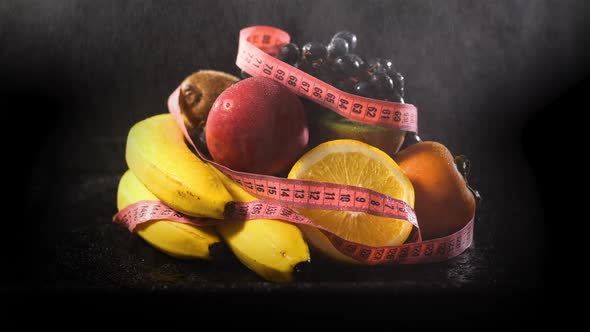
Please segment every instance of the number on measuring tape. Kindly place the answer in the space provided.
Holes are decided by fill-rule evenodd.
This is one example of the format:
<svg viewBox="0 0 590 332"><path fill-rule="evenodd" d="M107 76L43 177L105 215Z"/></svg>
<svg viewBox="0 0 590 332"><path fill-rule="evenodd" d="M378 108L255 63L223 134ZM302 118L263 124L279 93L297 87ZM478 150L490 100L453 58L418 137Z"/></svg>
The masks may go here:
<svg viewBox="0 0 590 332"><path fill-rule="evenodd" d="M331 93L327 93L326 95L325 102L329 103L334 104L335 100L335 95Z"/></svg>
<svg viewBox="0 0 590 332"><path fill-rule="evenodd" d="M346 99L341 98L339 101L339 103L338 107L343 110L348 110L348 107L349 101Z"/></svg>
<svg viewBox="0 0 590 332"><path fill-rule="evenodd" d="M263 73L269 76L272 74L273 66L267 63L264 64Z"/></svg>
<svg viewBox="0 0 590 332"><path fill-rule="evenodd" d="M301 89L307 93L308 91L309 93L310 83L306 81L305 81L302 80L301 85Z"/></svg>
<svg viewBox="0 0 590 332"><path fill-rule="evenodd" d="M275 75L275 78L280 81L283 81L285 74L284 70L278 69Z"/></svg>
<svg viewBox="0 0 590 332"><path fill-rule="evenodd" d="M362 104L358 103L354 103L356 104L353 104L353 107L352 112L359 114L363 113L362 112L362 108L363 108Z"/></svg>
<svg viewBox="0 0 590 332"><path fill-rule="evenodd" d="M322 97L322 92L323 92L321 88L317 87L314 87L313 92L313 96L319 99L323 98Z"/></svg>
<svg viewBox="0 0 590 332"><path fill-rule="evenodd" d="M262 63L262 59L260 59L256 57L254 59L255 61L253 62L253 66L257 68L260 68L260 66Z"/></svg>

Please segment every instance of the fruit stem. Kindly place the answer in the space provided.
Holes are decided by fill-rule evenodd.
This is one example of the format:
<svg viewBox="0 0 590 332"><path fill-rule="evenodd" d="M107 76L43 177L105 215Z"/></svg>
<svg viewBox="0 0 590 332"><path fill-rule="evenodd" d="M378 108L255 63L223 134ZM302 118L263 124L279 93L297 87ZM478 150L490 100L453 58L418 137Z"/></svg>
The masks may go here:
<svg viewBox="0 0 590 332"><path fill-rule="evenodd" d="M462 155L457 155L454 157L454 161L457 167L457 168L463 177L466 183L468 182L468 178L470 171L470 162L468 158L464 155L460 154Z"/></svg>
<svg viewBox="0 0 590 332"><path fill-rule="evenodd" d="M479 205L482 199L481 195L480 195L479 191L471 187L468 182L468 177L470 173L471 168L470 161L466 156L461 154L454 157L454 161L456 165L458 170L462 176L468 188L474 196L478 205Z"/></svg>
<svg viewBox="0 0 590 332"><path fill-rule="evenodd" d="M211 258L217 261L222 261L227 260L227 258L232 256L232 253L229 247L225 243L221 242L217 242L212 244L209 246L209 251Z"/></svg>
<svg viewBox="0 0 590 332"><path fill-rule="evenodd" d="M197 87L191 84L187 83L183 85L181 90L183 99L184 102L187 107L192 107L200 102L201 99L203 95L202 91Z"/></svg>

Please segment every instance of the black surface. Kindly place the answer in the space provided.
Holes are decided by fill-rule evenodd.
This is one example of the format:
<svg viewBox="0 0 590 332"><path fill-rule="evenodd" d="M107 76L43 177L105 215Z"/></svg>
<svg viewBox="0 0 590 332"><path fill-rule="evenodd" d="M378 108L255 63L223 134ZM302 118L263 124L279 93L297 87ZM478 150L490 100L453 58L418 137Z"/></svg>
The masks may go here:
<svg viewBox="0 0 590 332"><path fill-rule="evenodd" d="M185 304L211 309L229 302L244 311L263 310L278 312L294 302L298 310L312 316L319 312L345 313L400 311L420 321L424 315L450 319L460 312L472 318L501 313L504 319L518 308L541 310L544 303L539 297L545 286L544 211L539 193L542 171L532 169L531 161L543 161L536 147L551 145L546 139L547 114L555 115L555 106L585 95L586 89L570 90L587 77L588 16L582 1L497 1L493 2L451 1L332 2L328 1L222 1L168 2L138 1L1 1L0 6L0 68L6 127L27 128L33 135L33 148L12 135L8 142L8 152L17 167L11 174L19 198L12 205L24 208L24 221L14 221L16 232L5 234L6 257L1 290L16 294L41 294L47 305L56 296L87 304L102 299L119 309L129 302L159 305L171 310ZM125 135L132 124L151 115L166 112L166 98L185 76L198 69L209 68L238 73L234 63L239 29L257 23L285 28L299 44L312 39L325 40L341 28L357 32L362 53L391 57L406 78L408 101L418 106L420 113L420 137L445 143L454 153L469 155L473 167L470 181L485 197L477 215L474 245L463 255L448 262L422 266L356 268L337 266L314 255L313 269L304 280L283 286L263 281L233 259L217 264L177 261L158 252L113 223L117 181L126 168L124 156ZM239 307L257 299L258 306ZM409 301L413 306L402 307L402 300Z"/></svg>

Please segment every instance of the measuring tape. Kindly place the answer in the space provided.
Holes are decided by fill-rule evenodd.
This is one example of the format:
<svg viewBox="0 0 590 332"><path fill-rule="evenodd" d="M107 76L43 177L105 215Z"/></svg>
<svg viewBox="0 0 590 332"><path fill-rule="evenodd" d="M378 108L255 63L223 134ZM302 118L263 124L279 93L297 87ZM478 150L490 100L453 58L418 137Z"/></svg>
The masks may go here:
<svg viewBox="0 0 590 332"><path fill-rule="evenodd" d="M275 219L297 224L308 225L319 229L338 251L364 264L373 265L389 263L410 264L444 261L460 254L472 244L474 219L470 220L462 229L448 236L431 240L422 241L418 223L414 210L406 203L370 189L346 185L303 180L296 180L236 171L216 163L205 156L193 142L185 126L178 101L180 91L178 87L168 98L168 107L189 143L200 157L217 168L243 188L261 200L246 203L232 202L226 206L224 220L218 220L190 217L174 210L159 201L143 201L130 205L115 215L113 221L133 231L137 225L148 221L165 219L200 226L209 226L230 222L243 222L253 219ZM286 32L272 27L257 26L244 29L240 32L240 42L236 64L252 76L266 76L285 85L293 91L353 120L369 124L394 127L409 131L417 132L417 109L412 105L381 101L352 95L341 91L273 57L284 44L289 43L290 37ZM406 244L394 246L368 246L341 238L327 229L293 210L299 208L352 211L409 221L414 227Z"/></svg>
<svg viewBox="0 0 590 332"><path fill-rule="evenodd" d="M359 96L344 92L292 66L281 61L273 56L277 54L282 46L290 42L290 36L284 31L273 27L263 26L253 26L241 30L240 34L238 54L236 61L237 66L252 76L261 76L270 78L280 83L298 95L309 99L343 116L358 122L374 125L397 128L405 131L418 132L417 111L415 105L383 101Z"/></svg>
<svg viewBox="0 0 590 332"><path fill-rule="evenodd" d="M338 251L362 263L369 265L375 265L388 263L405 264L411 264L437 262L447 260L460 254L471 245L473 234L473 219L463 228L454 234L441 238L424 241L416 241L410 236L409 243L397 246L368 246L341 238L322 226L299 214L294 210L283 205L261 200L246 203L232 202L225 209L225 219L210 219L187 216L169 207L160 201L140 201L128 206L115 215L113 221L124 226L133 232L137 226L143 223L155 220L171 220L177 222L194 225L199 227L216 225L233 222L246 222L253 219L275 219L297 224L307 225L320 229Z"/></svg>

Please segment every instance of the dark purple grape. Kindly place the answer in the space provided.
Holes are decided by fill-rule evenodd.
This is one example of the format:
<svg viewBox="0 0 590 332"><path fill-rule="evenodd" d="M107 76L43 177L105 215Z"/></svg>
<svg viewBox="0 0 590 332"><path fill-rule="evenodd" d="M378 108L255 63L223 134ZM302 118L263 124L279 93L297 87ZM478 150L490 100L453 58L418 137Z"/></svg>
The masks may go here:
<svg viewBox="0 0 590 332"><path fill-rule="evenodd" d="M393 74L395 75L391 75L391 79L392 78L395 91L403 98L404 94L404 77L398 72L397 72Z"/></svg>
<svg viewBox="0 0 590 332"><path fill-rule="evenodd" d="M403 97L396 91L394 91L391 95L384 99L387 101L391 101L401 103L403 101Z"/></svg>
<svg viewBox="0 0 590 332"><path fill-rule="evenodd" d="M361 62L359 61L359 57L353 54L346 54L346 55L338 57L335 59L332 65L332 69L334 73L337 77L344 78L354 76L358 73L361 67Z"/></svg>
<svg viewBox="0 0 590 332"><path fill-rule="evenodd" d="M366 63L366 67L369 75L372 75L381 69L381 59L379 58L370 58Z"/></svg>
<svg viewBox="0 0 590 332"><path fill-rule="evenodd" d="M366 80L370 80L373 75L380 74L387 74L387 73L382 63L383 60L379 58L372 58L367 61L364 68L364 72L366 76Z"/></svg>
<svg viewBox="0 0 590 332"><path fill-rule="evenodd" d="M347 41L341 38L333 38L327 47L327 57L330 59L334 59L338 57L338 56L342 56L347 54L349 50L349 46Z"/></svg>
<svg viewBox="0 0 590 332"><path fill-rule="evenodd" d="M370 83L365 81L362 81L355 84L353 93L359 96L362 96L370 98L374 98L375 94L373 89Z"/></svg>
<svg viewBox="0 0 590 332"><path fill-rule="evenodd" d="M359 62L359 68L364 68L366 64L365 61L360 55L351 53L352 54L348 54L349 56Z"/></svg>
<svg viewBox="0 0 590 332"><path fill-rule="evenodd" d="M331 68L326 63L322 63L324 64L316 65L315 67L313 76L331 85L336 81L335 76L331 70Z"/></svg>
<svg viewBox="0 0 590 332"><path fill-rule="evenodd" d="M368 72L366 66L367 64L363 57L357 54L349 53L349 56L353 59L359 63L359 69L355 75L356 75L358 79L363 80L368 80L369 78Z"/></svg>
<svg viewBox="0 0 590 332"><path fill-rule="evenodd" d="M278 57L278 59L287 63L293 65L300 59L300 52L299 48L296 44L292 43L285 45L281 47Z"/></svg>
<svg viewBox="0 0 590 332"><path fill-rule="evenodd" d="M313 62L316 61L322 61L326 58L327 54L327 50L325 46L321 43L317 42L309 42L303 46L301 50L302 54L302 59Z"/></svg>
<svg viewBox="0 0 590 332"><path fill-rule="evenodd" d="M305 60L301 60L295 64L295 67L315 77L319 72L319 66L315 65L313 62Z"/></svg>
<svg viewBox="0 0 590 332"><path fill-rule="evenodd" d="M369 82L377 98L384 99L391 95L394 91L394 84L392 79L385 73L377 73L372 75Z"/></svg>
<svg viewBox="0 0 590 332"><path fill-rule="evenodd" d="M341 38L347 41L349 47L349 51L353 51L356 48L357 44L357 39L356 35L351 32L347 31L340 31L335 34L332 38L332 40L336 38Z"/></svg>
<svg viewBox="0 0 590 332"><path fill-rule="evenodd" d="M324 82L330 85L333 85L334 83L334 77L331 72L321 71L321 70L313 77L315 77Z"/></svg>
<svg viewBox="0 0 590 332"><path fill-rule="evenodd" d="M358 83L354 80L350 79L346 79L342 80L335 82L334 86L338 89L348 93L354 93L354 88L356 83Z"/></svg>
<svg viewBox="0 0 590 332"><path fill-rule="evenodd" d="M294 66L312 76L317 78L329 84L335 83L335 77L329 66L325 63L317 62L301 61Z"/></svg>
<svg viewBox="0 0 590 332"><path fill-rule="evenodd" d="M366 97L398 102L403 102L404 90L404 79L402 75L395 71L393 60L375 57L365 61L361 55L353 53L357 45L357 36L349 31L340 31L334 35L327 46L318 42L310 42L304 45L299 52L295 44L284 45L278 57L282 60L295 66L305 72L345 92L351 93Z"/></svg>
<svg viewBox="0 0 590 332"><path fill-rule="evenodd" d="M381 59L380 63L382 68L391 76L395 73L395 69L392 61L388 59Z"/></svg>

